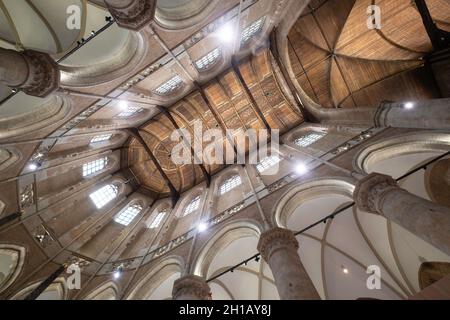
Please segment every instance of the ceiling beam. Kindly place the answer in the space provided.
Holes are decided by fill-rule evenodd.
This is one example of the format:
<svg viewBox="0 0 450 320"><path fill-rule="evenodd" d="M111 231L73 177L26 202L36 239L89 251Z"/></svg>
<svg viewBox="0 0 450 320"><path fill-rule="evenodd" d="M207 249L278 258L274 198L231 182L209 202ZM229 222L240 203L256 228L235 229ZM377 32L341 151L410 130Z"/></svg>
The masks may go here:
<svg viewBox="0 0 450 320"><path fill-rule="evenodd" d="M289 90L293 97L300 112L308 121L312 118L311 116L304 107L302 102L298 94L292 79L289 75L288 71L281 59L278 48L277 32L277 28L274 28L270 36L270 52L271 52L275 62L281 72L281 74L287 85Z"/></svg>
<svg viewBox="0 0 450 320"><path fill-rule="evenodd" d="M180 197L180 194L174 186L163 169L155 156L148 146L147 144L141 135L139 129L135 128L127 128L126 131L136 139L143 147L149 156L159 172L165 181L170 191L172 202L172 206L175 207L175 206L178 201Z"/></svg>
<svg viewBox="0 0 450 320"><path fill-rule="evenodd" d="M428 35L432 43L433 47L435 51L439 51L450 47L450 33L445 31L438 28L433 19L426 3L425 0L414 0L417 8L422 18L422 20Z"/></svg>
<svg viewBox="0 0 450 320"><path fill-rule="evenodd" d="M243 87L245 91L247 96L250 100L251 105L253 105L253 109L256 114L258 118L269 132L270 136L271 128L266 119L264 115L258 105L254 97L246 83L243 77L238 65L235 57L233 55L232 60L232 67L234 71L237 76L241 86Z"/></svg>
<svg viewBox="0 0 450 320"><path fill-rule="evenodd" d="M11 214L0 219L0 228L9 223L15 220L20 218L22 214L22 212L17 212L12 214Z"/></svg>
<svg viewBox="0 0 450 320"><path fill-rule="evenodd" d="M182 133L179 126L173 117L169 110L162 106L157 105L158 109L167 117L174 127L175 129L180 131L182 135L182 139L186 146L190 148L192 156L194 157L195 164L199 165L205 178L207 182L208 189L211 183L211 176L206 169L203 164L201 160L199 159L192 146L192 144L187 142L187 138ZM196 176L195 169L194 171L194 177Z"/></svg>
<svg viewBox="0 0 450 320"><path fill-rule="evenodd" d="M238 154L236 146L234 142L228 134L226 125L225 124L221 118L216 112L216 111L211 104L203 88L196 82L193 83L201 95L211 113L221 128L228 141L233 147L235 158L236 160L238 155Z"/></svg>

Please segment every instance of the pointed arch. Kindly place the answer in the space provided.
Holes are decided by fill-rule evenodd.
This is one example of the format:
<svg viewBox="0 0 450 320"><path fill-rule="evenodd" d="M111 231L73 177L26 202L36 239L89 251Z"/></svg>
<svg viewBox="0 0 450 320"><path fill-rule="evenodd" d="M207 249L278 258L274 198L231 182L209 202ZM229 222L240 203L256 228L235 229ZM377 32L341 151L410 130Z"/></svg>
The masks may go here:
<svg viewBox="0 0 450 320"><path fill-rule="evenodd" d="M117 299L119 290L117 286L114 282L110 281L101 285L95 289L84 298L83 300L115 300Z"/></svg>
<svg viewBox="0 0 450 320"><path fill-rule="evenodd" d="M68 293L67 286L65 278L61 277L55 280L36 300L67 300ZM34 283L21 290L12 297L11 300L22 300L38 286L42 281L38 281Z"/></svg>
<svg viewBox="0 0 450 320"><path fill-rule="evenodd" d="M128 300L142 300L149 299L154 292L165 282L173 276L177 274L181 274L183 270L184 262L183 258L176 256L172 256L165 259L150 269L151 271L140 280L137 283L134 288L126 298Z"/></svg>
<svg viewBox="0 0 450 320"><path fill-rule="evenodd" d="M229 223L222 226L220 230L214 235L210 239L207 243L203 245L196 257L193 264L194 266L194 274L200 276L206 276L209 268L214 258L220 250L220 249L225 247L232 242L240 238L254 236L258 239L263 229L256 221L248 220L239 220L237 221L232 221Z"/></svg>
<svg viewBox="0 0 450 320"><path fill-rule="evenodd" d="M4 202L0 200L0 216L1 216L3 212L6 207L6 206Z"/></svg>
<svg viewBox="0 0 450 320"><path fill-rule="evenodd" d="M24 247L8 244L0 244L0 293L6 290L18 277L22 271L25 260L26 254L26 250ZM2 209L0 200L0 214Z"/></svg>

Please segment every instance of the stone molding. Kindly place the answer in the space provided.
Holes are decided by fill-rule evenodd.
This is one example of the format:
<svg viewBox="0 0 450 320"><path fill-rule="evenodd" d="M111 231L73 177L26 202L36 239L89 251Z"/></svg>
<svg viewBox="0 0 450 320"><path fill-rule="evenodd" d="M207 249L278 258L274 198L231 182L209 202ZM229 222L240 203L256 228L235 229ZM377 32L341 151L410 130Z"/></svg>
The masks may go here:
<svg viewBox="0 0 450 320"><path fill-rule="evenodd" d="M60 72L58 64L47 54L31 50L26 50L20 54L26 62L28 69L28 74L25 82L19 85L13 87L21 90L29 95L44 98L59 88L60 82Z"/></svg>
<svg viewBox="0 0 450 320"><path fill-rule="evenodd" d="M258 243L257 249L261 254L265 261L269 261L272 254L276 251L281 249L285 249L297 251L299 247L299 244L293 232L287 229L279 228L275 228L261 234L260 239Z"/></svg>
<svg viewBox="0 0 450 320"><path fill-rule="evenodd" d="M179 300L180 297L195 297L199 300L211 300L211 292L210 288L203 278L198 276L192 275L188 275L179 279L174 282L173 292L172 292L174 300Z"/></svg>
<svg viewBox="0 0 450 320"><path fill-rule="evenodd" d="M382 210L382 206L383 200L386 194L392 191L401 189L397 186L397 182L391 177L386 175L376 173L372 173L359 181L356 185L354 192L354 199L359 209L367 212L372 213L383 214Z"/></svg>
<svg viewBox="0 0 450 320"><path fill-rule="evenodd" d="M127 29L135 31L139 31L147 25L151 23L154 19L156 7L156 0L134 0L127 6L123 8L117 8L110 5L106 0L105 2L110 12L116 21L119 26Z"/></svg>

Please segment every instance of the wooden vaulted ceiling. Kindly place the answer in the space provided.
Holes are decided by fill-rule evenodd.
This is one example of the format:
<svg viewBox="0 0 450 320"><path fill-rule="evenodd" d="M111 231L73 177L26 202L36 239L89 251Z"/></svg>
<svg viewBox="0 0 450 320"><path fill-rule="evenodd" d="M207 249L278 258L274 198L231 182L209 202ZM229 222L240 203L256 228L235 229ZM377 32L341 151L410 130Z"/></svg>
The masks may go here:
<svg viewBox="0 0 450 320"><path fill-rule="evenodd" d="M361 106L377 106L384 100L396 101L410 99L436 98L439 94L436 90L430 73L424 65L424 56L432 50L432 46L414 2L410 0L312 0L308 6L308 10L299 18L289 34L289 56L297 79L307 95L317 103L326 108L349 108ZM430 11L438 26L445 30L450 30L450 2L446 0L427 0ZM378 5L381 9L382 30L368 29L367 24L368 15L367 9L369 5Z"/></svg>
<svg viewBox="0 0 450 320"><path fill-rule="evenodd" d="M279 129L282 134L303 122L303 116L296 107L292 105L284 95L277 82L272 68L270 50L263 50L252 57L241 61L238 67L245 83L241 83L238 75L232 67L202 87L204 95L198 89L167 109L179 128L188 130L193 135L195 122L201 123L204 131L210 129L218 129L222 130L231 129L242 132L248 129L266 129L266 123L273 129ZM200 166L193 164L179 166L172 163L171 152L177 143L171 141L170 137L175 127L166 114L160 113L141 127L142 136L153 153L171 182L180 193L200 183L205 178ZM159 174L155 165L150 159L142 146L135 138L128 143L128 149L126 163L143 186L157 193L167 194L169 190L163 177ZM206 171L211 175L222 169L224 165L212 164L205 164ZM245 85L250 89L251 97L245 89ZM225 140L215 142L225 145ZM256 103L252 103L252 96Z"/></svg>

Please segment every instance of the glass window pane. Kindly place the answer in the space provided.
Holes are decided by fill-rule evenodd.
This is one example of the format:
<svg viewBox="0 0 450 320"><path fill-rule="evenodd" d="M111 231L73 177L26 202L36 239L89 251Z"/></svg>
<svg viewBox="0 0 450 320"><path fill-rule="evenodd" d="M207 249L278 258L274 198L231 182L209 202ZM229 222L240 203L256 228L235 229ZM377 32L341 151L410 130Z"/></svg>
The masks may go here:
<svg viewBox="0 0 450 320"><path fill-rule="evenodd" d="M200 196L198 196L192 200L186 207L184 211L184 216L185 216L193 212L199 208L200 202Z"/></svg>
<svg viewBox="0 0 450 320"><path fill-rule="evenodd" d="M132 205L134 206L129 206L124 210L117 215L114 220L118 223L124 225L124 226L128 226L141 211L142 207L138 205Z"/></svg>
<svg viewBox="0 0 450 320"><path fill-rule="evenodd" d="M83 176L84 177L91 175L102 170L106 167L107 163L107 157L99 159L83 164L82 170Z"/></svg>
<svg viewBox="0 0 450 320"><path fill-rule="evenodd" d="M277 155L273 155L265 158L262 160L260 162L257 166L257 170L261 173L267 170L280 162L281 162L281 158Z"/></svg>
<svg viewBox="0 0 450 320"><path fill-rule="evenodd" d="M241 177L237 175L236 175L224 182L220 187L220 195L222 195L230 191L240 185L241 185Z"/></svg>
<svg viewBox="0 0 450 320"><path fill-rule="evenodd" d="M162 84L156 89L155 88L155 93L156 93L160 95L166 95L180 88L183 82L181 78L177 75L176 75L170 79L166 82Z"/></svg>
<svg viewBox="0 0 450 320"><path fill-rule="evenodd" d="M311 145L319 140L325 136L325 134L324 133L312 132L298 138L293 142L298 146L301 147L307 147Z"/></svg>
<svg viewBox="0 0 450 320"><path fill-rule="evenodd" d="M118 188L116 186L112 185L107 185L89 195L91 196L90 197L98 209L102 208L104 206L117 196L118 192Z"/></svg>
<svg viewBox="0 0 450 320"><path fill-rule="evenodd" d="M261 31L265 21L265 17L261 17L261 18L255 21L243 30L243 31L241 35L241 44L244 44Z"/></svg>

